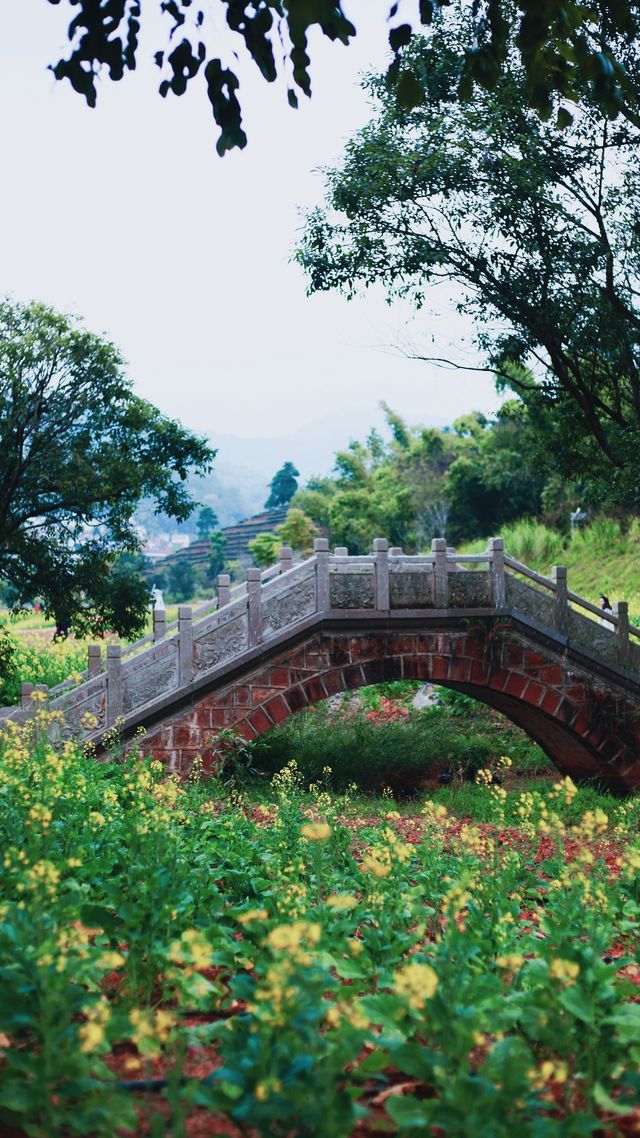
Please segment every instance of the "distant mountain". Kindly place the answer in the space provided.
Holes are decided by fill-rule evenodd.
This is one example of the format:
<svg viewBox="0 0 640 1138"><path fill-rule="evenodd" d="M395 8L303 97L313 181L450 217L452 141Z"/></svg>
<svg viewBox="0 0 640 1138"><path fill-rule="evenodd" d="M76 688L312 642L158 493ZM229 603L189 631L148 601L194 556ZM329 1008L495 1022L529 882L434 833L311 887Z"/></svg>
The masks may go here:
<svg viewBox="0 0 640 1138"><path fill-rule="evenodd" d="M334 412L291 433L278 436L247 437L213 433L209 441L218 451L211 474L201 479L190 479L190 492L201 503L212 507L217 513L221 527L231 525L261 511L268 497L270 480L285 461L292 461L300 472L300 485L304 485L311 476L329 474L334 464L336 452L345 448L351 439L364 439L374 425L385 437L388 433L382 412L376 410L351 408ZM195 536L198 510L184 527L163 516L154 515L151 504L144 502L136 515L136 520L143 525L150 536L178 531Z"/></svg>

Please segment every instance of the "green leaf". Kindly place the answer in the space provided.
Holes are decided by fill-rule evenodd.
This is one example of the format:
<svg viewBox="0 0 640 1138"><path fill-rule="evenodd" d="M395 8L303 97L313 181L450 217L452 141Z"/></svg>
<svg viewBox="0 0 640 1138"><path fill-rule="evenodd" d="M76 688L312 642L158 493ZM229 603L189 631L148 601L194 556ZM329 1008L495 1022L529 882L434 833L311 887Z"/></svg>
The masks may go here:
<svg viewBox="0 0 640 1138"><path fill-rule="evenodd" d="M628 1114L633 1112L633 1108L629 1106L625 1106L614 1100L600 1083L595 1083L593 1090L593 1097L598 1106L605 1110L619 1114Z"/></svg>
<svg viewBox="0 0 640 1138"><path fill-rule="evenodd" d="M575 986L570 986L562 991L559 995L558 1000L562 1007L578 1019L585 1023L591 1024L594 1020L594 1010L593 1001L588 998L580 989Z"/></svg>
<svg viewBox="0 0 640 1138"><path fill-rule="evenodd" d="M429 1124L431 1112L428 1105L410 1096L391 1095L385 1102L386 1111L399 1126L401 1130L422 1127L426 1128Z"/></svg>
<svg viewBox="0 0 640 1138"><path fill-rule="evenodd" d="M404 70L400 75L397 83L396 92L397 102L399 106L409 111L424 102L424 92L422 87L418 80L412 71Z"/></svg>

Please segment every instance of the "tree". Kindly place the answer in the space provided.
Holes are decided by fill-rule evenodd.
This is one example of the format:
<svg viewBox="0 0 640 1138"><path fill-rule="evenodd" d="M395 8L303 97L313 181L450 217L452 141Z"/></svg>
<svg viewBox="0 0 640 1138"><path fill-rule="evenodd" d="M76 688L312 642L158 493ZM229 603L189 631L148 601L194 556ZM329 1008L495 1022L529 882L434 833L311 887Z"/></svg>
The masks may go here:
<svg viewBox="0 0 640 1138"><path fill-rule="evenodd" d="M523 96L545 118L557 108L558 99L579 100L586 85L609 117L620 112L635 120L638 112L638 89L619 52L619 43L630 43L640 28L640 0L566 0L562 3L537 0L488 0L467 5L471 32L457 80L456 95L469 100L476 84L490 91L513 64L510 42L517 43L517 57L524 74ZM298 106L296 89L309 97L311 90L308 34L316 25L327 38L347 44L357 31L345 14L341 0L219 0L219 6L193 4L193 0L157 0L168 34L155 46L154 59L160 71L159 94L182 95L193 82L203 83L219 131L218 152L246 145L234 62L241 37L245 50L269 83L284 75L290 106ZM143 19L141 0L111 0L110 4L89 0L67 0L73 14L68 27L69 54L51 67L56 80L67 79L92 107L96 104L98 79L106 76L117 82L137 67ZM386 79L400 107L412 108L423 100L421 78L414 68L412 50L420 25L425 26L452 0L419 0L419 26L401 21L407 5L389 0L389 43L394 55ZM219 33L225 22L231 34L228 43L221 43ZM150 25L159 18L145 3L145 15ZM564 106L561 112L565 122L569 113Z"/></svg>
<svg viewBox="0 0 640 1138"><path fill-rule="evenodd" d="M290 547L294 550L306 553L311 551L317 530L313 520L298 507L293 507L288 510L285 522L278 527L278 534L282 544Z"/></svg>
<svg viewBox="0 0 640 1138"><path fill-rule="evenodd" d="M281 538L276 533L262 533L248 543L248 548L256 566L261 568L265 568L272 565L277 561L279 550L282 544Z"/></svg>
<svg viewBox="0 0 640 1138"><path fill-rule="evenodd" d="M6 300L0 303L0 578L12 586L16 608L41 596L48 614L82 632L115 627L123 636L136 632L144 624L150 588L119 556L138 551L140 541L131 517L141 497L151 497L158 510L183 521L194 507L184 484L189 473L208 471L214 454L206 444L133 393L119 353L112 343L85 330L79 321L37 303L19 304Z"/></svg>
<svg viewBox="0 0 640 1138"><path fill-rule="evenodd" d="M173 600L177 602L184 602L192 599L195 589L195 575L194 566L188 558L180 557L170 567L168 573L168 587Z"/></svg>
<svg viewBox="0 0 640 1138"><path fill-rule="evenodd" d="M585 85L580 88L582 103L571 126L543 122L526 106L526 80L512 42L507 73L472 103L459 103L458 94L474 32L467 4L459 2L437 18L429 38L406 54L425 94L422 104L409 112L400 108L384 77L368 84L377 104L374 119L348 144L343 164L328 174L327 208L310 213L298 257L309 274L310 291L337 288L350 297L361 287L382 282L390 296L410 296L420 308L429 285L446 279L464 294L459 307L477 319L478 343L491 370L522 395L531 416L540 415L554 435L551 451L558 472L569 478L587 476L629 503L640 501L636 470L640 431L640 312L637 302L640 273L640 132L629 120L613 125ZM634 84L638 79L640 60L634 46L616 39L616 48Z"/></svg>
<svg viewBox="0 0 640 1138"><path fill-rule="evenodd" d="M206 506L200 510L197 522L197 531L198 535L201 540L207 540L213 532L217 530L219 526L218 516L213 508Z"/></svg>
<svg viewBox="0 0 640 1138"><path fill-rule="evenodd" d="M208 572L210 579L214 581L217 576L224 571L225 559L226 537L220 530L210 533L209 538L211 552L208 567Z"/></svg>
<svg viewBox="0 0 640 1138"><path fill-rule="evenodd" d="M268 510L289 504L298 487L297 479L300 473L291 462L287 461L273 477L270 484L270 494L265 506Z"/></svg>

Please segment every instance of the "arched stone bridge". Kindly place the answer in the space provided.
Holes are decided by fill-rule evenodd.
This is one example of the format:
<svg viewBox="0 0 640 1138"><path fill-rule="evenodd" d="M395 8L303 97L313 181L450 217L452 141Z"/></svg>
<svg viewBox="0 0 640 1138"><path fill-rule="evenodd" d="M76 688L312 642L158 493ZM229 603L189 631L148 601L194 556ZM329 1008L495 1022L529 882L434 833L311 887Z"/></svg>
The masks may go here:
<svg viewBox="0 0 640 1138"><path fill-rule="evenodd" d="M279 564L263 573L249 569L247 583L231 591L228 577L220 576L217 598L195 611L181 606L177 623L167 627L163 613L154 613L154 632L123 652L117 644L108 644L105 668L98 646L90 646L87 676L79 686L62 685L49 693L50 706L65 712L66 732L93 737L99 749L106 729L117 723L125 737L144 731L144 747L174 770L185 774L196 755L211 759L212 738L221 728L233 728L251 740L300 709L335 693L387 680L426 679L464 692L504 713L543 747L560 771L576 778L598 778L619 794L640 785L640 630L629 627L626 603L619 603L605 626L597 608L568 590L566 570L557 566L548 580L505 555L502 539L493 539L486 554L462 556L448 550L443 539L433 541L431 554L409 557L378 538L371 556L350 557L344 548L330 553L326 540L318 539L310 559L293 566L290 550L283 549ZM25 687L22 707L9 710L9 718L25 719L32 712L31 688Z"/></svg>

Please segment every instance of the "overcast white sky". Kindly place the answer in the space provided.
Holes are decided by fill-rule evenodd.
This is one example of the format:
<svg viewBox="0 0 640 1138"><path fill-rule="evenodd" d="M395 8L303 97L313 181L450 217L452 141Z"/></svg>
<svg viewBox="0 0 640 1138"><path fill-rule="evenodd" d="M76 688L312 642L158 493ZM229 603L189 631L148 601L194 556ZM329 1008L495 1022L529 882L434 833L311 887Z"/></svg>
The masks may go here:
<svg viewBox="0 0 640 1138"><path fill-rule="evenodd" d="M137 391L202 434L282 435L340 408L366 432L382 398L415 422L442 423L473 407L490 412L498 403L489 378L447 372L396 356L388 346L424 339L444 355L471 333L443 294L438 294L436 315L421 314L412 325L408 308L387 306L380 294L350 303L330 294L307 299L303 274L290 260L302 208L321 199L322 179L314 169L336 160L347 137L367 120L367 104L357 82L360 72L385 65L387 0L354 0L348 7L361 34L349 48L317 41L312 48L314 97L297 112L288 109L284 88L270 88L246 67L241 95L249 137L248 149L219 159L215 151L215 130L203 89L181 99L157 96L158 70L142 58L139 71L119 84L103 83L98 109L92 112L67 86L55 83L45 67L62 52L70 8L40 0L0 0L5 18L0 53L0 95L4 174L0 190L0 290L24 300L33 297L83 316L93 330L106 332L123 350Z"/></svg>

